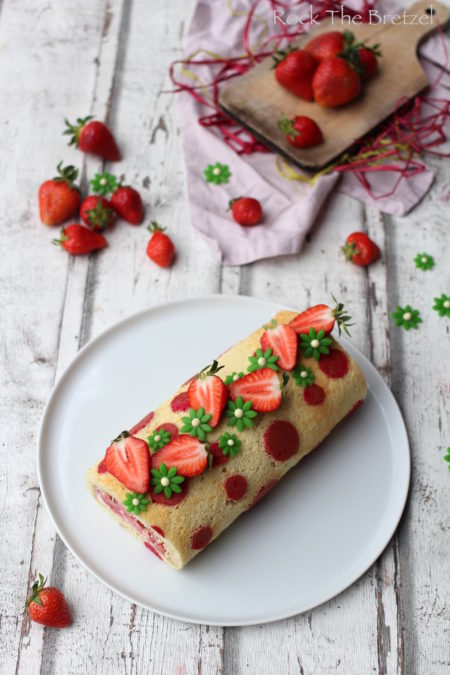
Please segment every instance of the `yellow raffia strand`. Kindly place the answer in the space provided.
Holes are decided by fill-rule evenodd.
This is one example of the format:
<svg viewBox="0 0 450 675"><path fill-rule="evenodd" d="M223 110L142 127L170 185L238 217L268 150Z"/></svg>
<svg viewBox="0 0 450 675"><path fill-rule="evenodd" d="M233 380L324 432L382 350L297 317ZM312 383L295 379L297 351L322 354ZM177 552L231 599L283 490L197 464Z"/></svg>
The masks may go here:
<svg viewBox="0 0 450 675"><path fill-rule="evenodd" d="M180 72L186 77L196 82L201 89L204 96L213 104L213 101L208 92L208 88L194 72L187 67L187 64L197 56L201 54L205 54L213 59L220 60L224 59L223 55L204 49L200 49L187 56L180 66ZM268 21L255 14L254 18L265 24L262 34L258 41L254 45L250 47L252 53L252 57L254 57L254 52L257 50L269 33ZM246 15L249 13L245 10L238 11L234 10L231 4L231 0L226 0L226 4L229 11L232 16L235 17ZM246 54L242 52L241 57L246 56Z"/></svg>
<svg viewBox="0 0 450 675"><path fill-rule="evenodd" d="M197 56L201 54L205 54L211 58L219 60L223 57L221 55L214 52L208 50L200 49L187 56L186 60L183 61L180 66L180 71L184 76L193 80L199 85L205 97L210 100L211 104L214 104L213 99L209 96L208 86L204 84L198 76L191 70L186 66L187 63Z"/></svg>
<svg viewBox="0 0 450 675"><path fill-rule="evenodd" d="M264 28L261 37L257 41L254 46L249 47L251 52L254 59L254 53L260 46L269 33L269 26L268 21L259 15L254 14L254 18L258 21L264 24ZM226 6L230 14L234 17L245 16L248 14L248 10L235 10L232 5L230 0L226 0ZM246 54L242 54L243 57Z"/></svg>
<svg viewBox="0 0 450 675"><path fill-rule="evenodd" d="M332 164L317 172L312 176L300 173L297 171L284 160L277 156L276 161L277 171L285 178L292 181L297 181L303 183L307 183L313 187L319 178L324 175L330 173L337 164Z"/></svg>
<svg viewBox="0 0 450 675"><path fill-rule="evenodd" d="M374 149L358 154L344 153L338 160L312 175L300 173L280 157L276 157L276 165L279 173L288 180L302 183L306 183L313 187L319 178L330 173L337 167L343 164L350 164L365 161L369 167L381 165L385 161L382 155L383 149ZM387 147L392 147L398 150L400 157L405 160L410 159L414 152L408 143L403 143L395 142L387 138L379 141L380 145ZM391 161L396 159L392 157Z"/></svg>

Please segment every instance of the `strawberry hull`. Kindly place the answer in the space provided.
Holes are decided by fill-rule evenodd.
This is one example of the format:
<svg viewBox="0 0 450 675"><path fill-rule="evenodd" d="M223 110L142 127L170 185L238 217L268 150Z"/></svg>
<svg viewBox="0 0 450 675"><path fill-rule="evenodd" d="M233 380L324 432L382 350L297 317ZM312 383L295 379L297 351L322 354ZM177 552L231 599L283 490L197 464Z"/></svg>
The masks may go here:
<svg viewBox="0 0 450 675"><path fill-rule="evenodd" d="M166 434L161 447L151 449L147 478L150 479L150 470L161 472L163 463L168 471L176 467L178 476L185 476L181 494L174 493L169 497L162 492L156 493L153 483L145 495L148 501L141 511L128 513L123 502L130 502L130 489L107 469L101 460L87 472L87 486L96 500L131 533L140 538L147 548L175 569L180 569L203 550L231 524L269 491L285 474L318 445L347 414L366 397L366 383L358 366L336 341L332 341L329 357L322 364L298 351L294 367L311 368L315 386L301 387L293 376L283 377L283 368L271 369L266 366L248 373L249 360L261 347L261 339L267 328L267 323L220 356L218 366L224 367L215 374L223 381L234 373L243 374L228 386L230 398L215 427L209 427L203 440L195 436L200 426L191 424L193 418L183 405L173 405L174 401L184 400L192 382L183 385L147 419L132 427L134 439L145 441L161 429L178 429L178 434ZM243 399L246 412L251 409L255 413L247 419L247 424L238 424L244 412L233 419L228 413L236 408L236 400ZM288 325L301 315L291 312L279 312L271 326ZM123 470L124 460L119 451L111 467ZM292 351L273 339L274 346L285 356ZM116 431L112 428L108 431L112 437ZM200 395L206 400L203 386ZM211 406L215 405L215 398L211 396ZM127 481L131 476L124 472Z"/></svg>

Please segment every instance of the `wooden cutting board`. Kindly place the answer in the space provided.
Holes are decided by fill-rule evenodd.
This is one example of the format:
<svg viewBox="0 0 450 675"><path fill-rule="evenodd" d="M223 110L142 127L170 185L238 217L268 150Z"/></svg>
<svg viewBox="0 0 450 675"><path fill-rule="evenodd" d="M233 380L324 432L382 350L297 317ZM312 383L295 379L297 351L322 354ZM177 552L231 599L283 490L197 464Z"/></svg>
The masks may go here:
<svg viewBox="0 0 450 675"><path fill-rule="evenodd" d="M417 48L421 41L449 21L449 10L440 3L419 1L406 10L407 15L418 17L414 23L394 25L390 24L378 24L342 25L339 19L332 26L330 20L323 21L320 26L292 43L300 47L318 34L331 30L351 30L358 40L367 40L368 45L380 44L383 57L379 58L379 72L366 83L359 98L340 108L325 109L313 102L304 101L284 89L275 79L271 56L266 59L222 89L219 98L220 105L226 113L247 128L266 145L283 154L303 168L316 171L328 164L392 113L400 99L404 97L411 98L427 86L428 80L417 58ZM324 134L324 141L321 145L306 149L298 149L291 146L277 127L277 122L283 113L289 118L298 115L305 115L315 119Z"/></svg>

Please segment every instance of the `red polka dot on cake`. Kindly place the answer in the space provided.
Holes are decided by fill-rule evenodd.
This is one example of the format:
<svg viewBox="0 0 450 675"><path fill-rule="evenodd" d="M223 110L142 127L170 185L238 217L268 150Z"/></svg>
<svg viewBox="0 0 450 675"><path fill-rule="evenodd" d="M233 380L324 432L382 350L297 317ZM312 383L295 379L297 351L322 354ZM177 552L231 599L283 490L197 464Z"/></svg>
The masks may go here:
<svg viewBox="0 0 450 675"><path fill-rule="evenodd" d="M166 506L175 506L184 500L187 494L189 481L187 479L180 485L181 489L181 493L177 493L173 492L171 497L167 498L163 492L157 494L155 491L153 486L150 486L150 495L152 502Z"/></svg>
<svg viewBox="0 0 450 675"><path fill-rule="evenodd" d="M238 474L234 474L226 479L224 485L228 500L237 501L241 499L246 493L248 488L248 484L246 479L242 475Z"/></svg>
<svg viewBox="0 0 450 675"><path fill-rule="evenodd" d="M347 356L343 351L336 349L331 349L328 355L325 354L320 356L318 363L320 370L331 379L338 379L345 376L348 372L349 368L349 364Z"/></svg>
<svg viewBox="0 0 450 675"><path fill-rule="evenodd" d="M251 508L256 504L266 495L273 489L278 482L278 480L276 479L271 479L261 488L254 498L249 507L250 508Z"/></svg>
<svg viewBox="0 0 450 675"><path fill-rule="evenodd" d="M224 455L222 450L217 442L212 442L209 446L209 452L212 457L212 466L222 466L228 463L230 456L228 455Z"/></svg>
<svg viewBox="0 0 450 675"><path fill-rule="evenodd" d="M264 437L265 451L277 461L286 461L298 451L299 445L299 436L297 430L294 425L286 421L281 420L272 422L265 432Z"/></svg>
<svg viewBox="0 0 450 675"><path fill-rule="evenodd" d="M171 402L171 408L173 412L183 412L190 409L190 405L189 398L187 392L183 392L174 397Z"/></svg>
<svg viewBox="0 0 450 675"><path fill-rule="evenodd" d="M360 399L362 400L357 401L353 407L351 408L347 414L347 416L354 412L362 406L364 402L364 399Z"/></svg>
<svg viewBox="0 0 450 675"><path fill-rule="evenodd" d="M161 423L156 429L156 431L164 430L170 434L172 441L178 434L178 427L175 425L171 423Z"/></svg>
<svg viewBox="0 0 450 675"><path fill-rule="evenodd" d="M207 544L211 541L213 534L212 528L209 526L200 526L193 534L191 540L191 548L194 550L200 550L207 546Z"/></svg>
<svg viewBox="0 0 450 675"><path fill-rule="evenodd" d="M129 430L130 435L132 435L136 433L146 426L150 423L154 416L154 412L152 410Z"/></svg>
<svg viewBox="0 0 450 675"><path fill-rule="evenodd" d="M313 384L304 388L303 393L304 399L307 404L311 406L316 406L322 404L325 398L325 392L319 385Z"/></svg>

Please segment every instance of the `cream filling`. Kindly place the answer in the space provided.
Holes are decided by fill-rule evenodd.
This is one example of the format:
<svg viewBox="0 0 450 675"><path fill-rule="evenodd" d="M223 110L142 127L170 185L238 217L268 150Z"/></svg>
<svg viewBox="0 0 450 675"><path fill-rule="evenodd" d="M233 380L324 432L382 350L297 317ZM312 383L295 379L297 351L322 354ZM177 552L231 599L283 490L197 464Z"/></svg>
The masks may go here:
<svg viewBox="0 0 450 675"><path fill-rule="evenodd" d="M167 558L167 552L164 543L164 539L154 528L145 526L134 514L128 513L123 505L118 502L115 498L99 489L95 487L95 496L103 505L109 509L135 530L143 540L146 547L153 551L159 558Z"/></svg>

